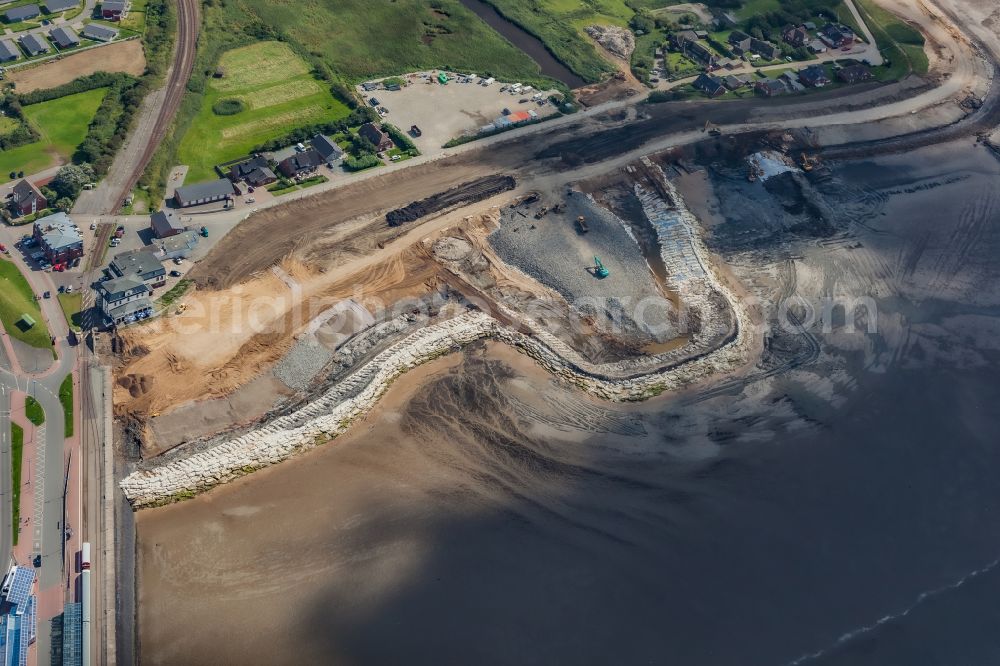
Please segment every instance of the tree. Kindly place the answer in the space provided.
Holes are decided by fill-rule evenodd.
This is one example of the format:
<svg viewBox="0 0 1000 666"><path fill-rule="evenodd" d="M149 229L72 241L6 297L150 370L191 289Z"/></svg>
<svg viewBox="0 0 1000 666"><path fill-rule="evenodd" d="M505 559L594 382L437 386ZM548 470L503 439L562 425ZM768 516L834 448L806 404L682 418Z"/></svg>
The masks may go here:
<svg viewBox="0 0 1000 666"><path fill-rule="evenodd" d="M62 197L55 202L55 207L58 211L67 212L72 208L73 204L73 200L66 197Z"/></svg>
<svg viewBox="0 0 1000 666"><path fill-rule="evenodd" d="M90 164L70 164L60 168L50 184L51 189L60 197L75 199L86 184L93 182L97 178L94 169Z"/></svg>

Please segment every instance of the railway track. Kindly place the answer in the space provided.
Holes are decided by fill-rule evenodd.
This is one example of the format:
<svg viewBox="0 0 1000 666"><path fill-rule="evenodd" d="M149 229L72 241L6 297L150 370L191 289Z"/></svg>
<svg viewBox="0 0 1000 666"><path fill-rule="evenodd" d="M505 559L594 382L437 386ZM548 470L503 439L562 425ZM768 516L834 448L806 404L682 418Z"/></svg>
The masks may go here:
<svg viewBox="0 0 1000 666"><path fill-rule="evenodd" d="M181 102L194 66L199 28L199 0L177 0L177 38L172 62L164 87L151 95L144 104L144 111L132 131L130 142L135 141L135 145L126 145L119 153L105 178L95 191L83 193L72 213L93 215L114 214L119 210L148 165L173 122L175 116ZM155 103L156 96L163 96L159 104ZM152 119L148 116L155 113Z"/></svg>

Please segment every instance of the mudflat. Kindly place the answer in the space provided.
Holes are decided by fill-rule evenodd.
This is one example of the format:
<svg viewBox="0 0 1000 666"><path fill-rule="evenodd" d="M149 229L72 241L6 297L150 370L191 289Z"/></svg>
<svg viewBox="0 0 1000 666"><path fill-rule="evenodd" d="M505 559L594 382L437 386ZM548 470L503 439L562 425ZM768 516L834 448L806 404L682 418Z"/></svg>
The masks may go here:
<svg viewBox="0 0 1000 666"><path fill-rule="evenodd" d="M306 664L441 663L512 664L592 663L787 664L804 657L821 664L905 664L915 650L951 662L988 663L996 639L988 623L956 622L954 618L995 617L1000 531L989 528L1000 505L997 386L1000 315L1000 221L996 186L1000 164L993 155L964 141L904 154L830 165L831 179L812 185L787 181L751 186L735 168L713 166L695 189L708 198L715 219L707 242L757 296L797 295L812 303L829 294L870 297L877 310L875 331L866 327L871 313L850 312L802 331L773 327L764 357L748 376L635 405L607 405L560 385L515 351L491 342L439 359L399 378L373 413L344 436L295 459L183 503L138 513L139 633L144 664L237 663Z"/></svg>

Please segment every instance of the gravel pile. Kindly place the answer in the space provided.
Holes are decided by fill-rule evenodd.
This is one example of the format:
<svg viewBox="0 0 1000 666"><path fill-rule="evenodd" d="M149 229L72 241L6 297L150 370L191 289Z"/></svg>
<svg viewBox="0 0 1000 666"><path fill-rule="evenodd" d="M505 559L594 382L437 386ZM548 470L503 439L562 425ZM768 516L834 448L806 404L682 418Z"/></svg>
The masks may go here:
<svg viewBox="0 0 1000 666"><path fill-rule="evenodd" d="M594 315L598 324L610 325L612 333L660 341L676 338L676 327L670 323L671 305L661 294L638 245L617 217L584 195L578 193L565 199L566 210L559 214L549 214L540 220L533 219L534 210L510 209L503 212L500 226L488 239L503 260L557 291L580 312ZM595 266L594 255L598 255L611 274L600 280L588 268ZM580 234L574 221L583 215L590 232ZM527 218L520 215L517 210L525 211Z"/></svg>
<svg viewBox="0 0 1000 666"><path fill-rule="evenodd" d="M297 342L292 349L275 367L273 371L274 376L294 390L302 390L307 389L313 379L327 364L333 358L333 352L317 343L311 336Z"/></svg>

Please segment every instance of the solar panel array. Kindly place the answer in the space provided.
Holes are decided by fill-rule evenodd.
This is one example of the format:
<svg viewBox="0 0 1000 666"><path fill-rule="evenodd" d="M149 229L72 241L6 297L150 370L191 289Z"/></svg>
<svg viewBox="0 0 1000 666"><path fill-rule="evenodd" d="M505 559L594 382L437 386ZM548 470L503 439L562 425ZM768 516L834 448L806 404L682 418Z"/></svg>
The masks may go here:
<svg viewBox="0 0 1000 666"><path fill-rule="evenodd" d="M15 570L7 594L7 601L16 607L16 612L19 616L24 610L24 605L27 601L31 593L31 590L35 575L34 569L25 567L18 566Z"/></svg>
<svg viewBox="0 0 1000 666"><path fill-rule="evenodd" d="M28 638L28 643L32 643L36 640L37 618L37 597L33 595L29 597L22 619L22 633L27 632Z"/></svg>
<svg viewBox="0 0 1000 666"><path fill-rule="evenodd" d="M62 653L64 666L82 666L82 607L80 603L68 603L64 605L63 626L63 636Z"/></svg>

